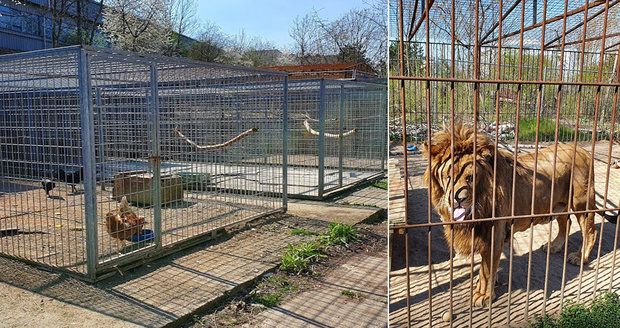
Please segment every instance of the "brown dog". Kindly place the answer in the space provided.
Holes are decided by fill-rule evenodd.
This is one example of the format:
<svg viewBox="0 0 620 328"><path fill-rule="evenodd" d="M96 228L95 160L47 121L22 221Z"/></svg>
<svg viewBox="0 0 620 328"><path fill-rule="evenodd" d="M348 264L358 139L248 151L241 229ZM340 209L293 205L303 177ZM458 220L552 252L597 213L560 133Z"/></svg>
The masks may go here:
<svg viewBox="0 0 620 328"><path fill-rule="evenodd" d="M445 237L457 253L470 255L473 241L473 250L482 256L478 282L473 295L474 306L485 306L495 297L494 288L497 270L504 243L509 234L510 223L508 219L473 223L476 219L492 217L493 197L493 171L496 164L495 207L495 218L512 216L512 187L515 183L514 215L545 214L552 214L547 217L514 220L514 232L524 231L530 227L530 223L538 224L557 219L559 224L559 233L550 245L552 253L563 250L567 227L570 223L569 215L552 215L570 210L579 211L596 209L594 186L594 175L591 156L585 149L568 144L559 144L556 151L554 146L540 149L538 153L535 198L532 207L532 184L534 169L534 153L521 154L514 163L514 154L497 148L497 157L494 142L487 135L475 132L472 128L458 124L454 130L454 163L451 157L451 146L452 132L448 130L439 131L432 135L430 146L424 145L423 154L432 161L425 173L425 183L432 188L431 199L433 206L444 222L472 220L471 213L475 210L474 221L470 224L459 224L444 227ZM594 213L576 215L583 237L583 243L580 251L569 254L568 261L573 264L587 263L597 235L594 220ZM476 197L473 205L473 165L476 165ZM494 231L493 255L491 249L492 228ZM476 138L476 159L473 153L474 138ZM513 166L516 166L516 180L513 182ZM574 168L571 182L571 167L574 159ZM553 176L554 166L554 156L557 156L555 166L555 176ZM450 190L453 183L454 199ZM550 192L553 183L553 200ZM569 193L572 185L572 198ZM472 241L472 228L474 236Z"/></svg>

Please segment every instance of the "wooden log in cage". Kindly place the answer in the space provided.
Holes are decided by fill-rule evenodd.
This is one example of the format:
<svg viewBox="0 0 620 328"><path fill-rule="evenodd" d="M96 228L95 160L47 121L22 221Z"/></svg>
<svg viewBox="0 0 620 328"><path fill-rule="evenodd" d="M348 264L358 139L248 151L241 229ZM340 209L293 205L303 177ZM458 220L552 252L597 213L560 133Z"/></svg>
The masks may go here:
<svg viewBox="0 0 620 328"><path fill-rule="evenodd" d="M128 171L115 175L114 180L113 198L118 202L124 195L131 204L132 203L149 206L154 204L152 197L152 185L153 177L152 173L145 171ZM165 204L183 200L183 182L180 176L171 174L161 175L161 203Z"/></svg>

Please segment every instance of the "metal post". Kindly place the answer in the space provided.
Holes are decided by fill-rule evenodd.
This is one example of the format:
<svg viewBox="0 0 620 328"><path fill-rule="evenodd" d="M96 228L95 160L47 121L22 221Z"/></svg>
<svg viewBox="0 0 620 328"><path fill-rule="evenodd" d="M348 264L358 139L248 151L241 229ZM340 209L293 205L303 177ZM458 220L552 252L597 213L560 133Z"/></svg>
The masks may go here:
<svg viewBox="0 0 620 328"><path fill-rule="evenodd" d="M380 103L381 107L380 108L380 115L382 123L380 126L385 127L385 131L382 135L381 144L384 145L380 148L381 156L381 171L384 172L386 171L387 153L389 139L388 136L389 127L388 126L388 110L389 102L387 94L388 90L386 84L385 88L380 88L379 91L381 100Z"/></svg>
<svg viewBox="0 0 620 328"><path fill-rule="evenodd" d="M161 194L161 173L160 142L159 106L158 99L158 84L157 69L155 64L150 64L150 108L151 116L150 120L151 130L151 140L150 144L151 148L151 156L150 161L153 174L152 185L153 215L154 241L157 249L162 246L161 240L161 203L162 199Z"/></svg>
<svg viewBox="0 0 620 328"><path fill-rule="evenodd" d="M105 163L105 157L104 134L102 112L101 105L102 107L101 92L101 88L96 88L96 106L98 127L99 141L100 144L99 149L99 158L101 163ZM101 190L105 192L105 166L102 166L102 177L100 184Z"/></svg>
<svg viewBox="0 0 620 328"><path fill-rule="evenodd" d="M96 278L96 268L98 263L97 238L96 191L96 174L94 138L94 120L92 108L89 62L88 55L84 49L80 47L78 59L78 71L79 87L81 135L82 149L82 158L84 170L83 182L84 186L84 199L86 231L86 248L87 274L92 281Z"/></svg>
<svg viewBox="0 0 620 328"><path fill-rule="evenodd" d="M339 98L339 121L338 125L339 127L338 131L339 135L338 142L338 153L339 159L338 157L339 180L339 187L343 187L343 156L342 152L344 148L343 147L343 138L342 136L344 128L344 83L341 83L340 87Z"/></svg>
<svg viewBox="0 0 620 328"><path fill-rule="evenodd" d="M289 140L288 119L288 75L284 79L283 109L283 124L282 133L283 137L282 150L282 177L283 175L282 188L283 206L286 210L288 201L288 144Z"/></svg>
<svg viewBox="0 0 620 328"><path fill-rule="evenodd" d="M322 78L320 81L320 93L319 116L319 128L318 151L319 160L318 163L318 197L321 198L323 197L324 189L325 149L325 84L325 79Z"/></svg>

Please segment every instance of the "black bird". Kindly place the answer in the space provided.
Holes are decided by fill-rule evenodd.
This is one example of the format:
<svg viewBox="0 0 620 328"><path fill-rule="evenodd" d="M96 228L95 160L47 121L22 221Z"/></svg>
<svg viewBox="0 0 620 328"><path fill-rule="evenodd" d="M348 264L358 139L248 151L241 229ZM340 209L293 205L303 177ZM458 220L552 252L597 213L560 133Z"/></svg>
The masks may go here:
<svg viewBox="0 0 620 328"><path fill-rule="evenodd" d="M43 179L41 183L42 183L43 188L45 191L48 198L50 197L50 191L54 189L56 185L55 185L54 181L53 181L49 179Z"/></svg>
<svg viewBox="0 0 620 328"><path fill-rule="evenodd" d="M80 167L80 169L75 171L70 172L66 172L61 168L58 169L58 180L64 182L72 186L72 193L77 193L75 185L83 181L83 167Z"/></svg>

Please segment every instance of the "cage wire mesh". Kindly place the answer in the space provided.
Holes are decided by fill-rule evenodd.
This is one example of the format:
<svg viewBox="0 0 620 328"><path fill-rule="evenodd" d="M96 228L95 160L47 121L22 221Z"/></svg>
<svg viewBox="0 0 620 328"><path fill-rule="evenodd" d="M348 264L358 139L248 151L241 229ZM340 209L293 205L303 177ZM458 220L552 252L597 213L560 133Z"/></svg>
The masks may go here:
<svg viewBox="0 0 620 328"><path fill-rule="evenodd" d="M84 47L70 47L28 53L0 56L0 201L2 205L0 221L0 250L2 254L46 265L94 279L114 266L173 250L222 228L283 210L286 204L284 135L286 118L286 76L278 73L195 62L191 61Z"/></svg>
<svg viewBox="0 0 620 328"><path fill-rule="evenodd" d="M302 198L323 198L338 190L383 176L385 172L387 135L385 131L387 116L387 89L386 84L356 81L321 79L307 79L303 80L290 80L288 89L289 131L288 183L290 196Z"/></svg>
<svg viewBox="0 0 620 328"><path fill-rule="evenodd" d="M389 0L390 61L389 65L391 165L390 192L394 200L390 204L390 229L394 239L391 244L390 299L390 326L496 326L522 324L538 315L554 314L569 300L589 302L605 291L618 291L620 280L614 270L617 248L618 228L602 216L617 217L620 198L616 184L620 181L617 119L620 30L618 1L608 0L563 1L549 0ZM506 240L497 241L492 247L502 250L498 271L490 270L496 279L486 288L478 284L478 270L492 261L479 256L455 257L457 246L443 234L460 225L450 214L443 219L434 211L441 206L429 196L443 191L430 190L423 176L428 167L443 170L418 150L437 139L437 131L454 132L459 123L471 127L498 149L520 161L534 163L516 175L529 183L528 187L516 186L510 176L518 165L511 164L510 174L500 175L497 167L491 167L493 185L506 187L488 198L495 210L503 197L514 200L517 194L537 195L527 205L516 204L517 211L507 213L497 210L479 218L496 227L506 223ZM544 171L545 165L556 165L550 172L568 167L577 155L568 156L563 163L558 151L545 151L562 144L584 150L591 158L589 176L593 176L595 210L587 205L588 220L593 220L597 234L591 249L590 263L575 265L567 263L579 249L583 238L591 238L592 234L582 234L572 226L565 243L555 239L561 226L550 218L569 216L573 221L580 216L574 208L534 210L542 200L559 193L565 186L556 185L559 177ZM543 223L521 231L514 224L522 221ZM457 137L445 152L450 155L452 147L461 147L463 141ZM504 232L488 230L488 240L495 240ZM546 190L540 178L545 176L556 189ZM443 192L447 200L455 202L455 196ZM488 290L493 290L496 298L489 302ZM477 197L492 190L476 190ZM462 242L469 245L470 239L465 237ZM475 305L484 299L482 308Z"/></svg>

